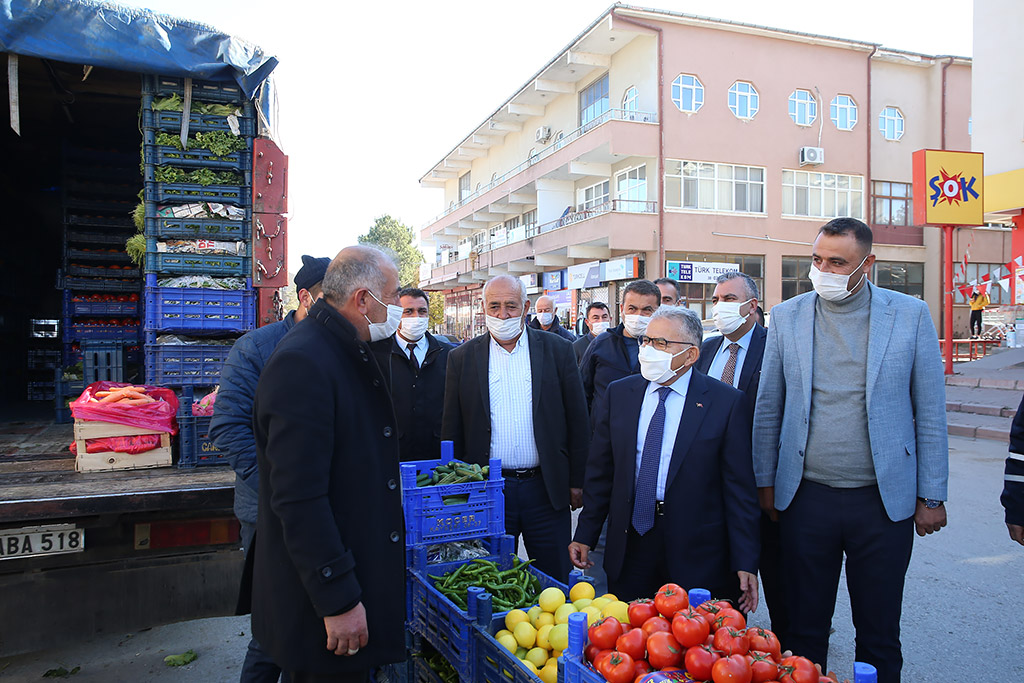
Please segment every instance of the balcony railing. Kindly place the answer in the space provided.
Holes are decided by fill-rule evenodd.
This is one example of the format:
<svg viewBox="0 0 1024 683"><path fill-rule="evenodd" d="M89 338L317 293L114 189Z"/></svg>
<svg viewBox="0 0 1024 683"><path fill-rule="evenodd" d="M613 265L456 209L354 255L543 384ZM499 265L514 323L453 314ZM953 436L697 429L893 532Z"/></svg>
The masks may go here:
<svg viewBox="0 0 1024 683"><path fill-rule="evenodd" d="M653 112L648 112L620 109L610 109L599 116L591 120L547 146L536 152L526 160L480 187L472 193L454 203L427 223L428 226L444 218L499 185L562 148L568 144L606 123L613 120L630 121L649 123L657 123L657 114Z"/></svg>

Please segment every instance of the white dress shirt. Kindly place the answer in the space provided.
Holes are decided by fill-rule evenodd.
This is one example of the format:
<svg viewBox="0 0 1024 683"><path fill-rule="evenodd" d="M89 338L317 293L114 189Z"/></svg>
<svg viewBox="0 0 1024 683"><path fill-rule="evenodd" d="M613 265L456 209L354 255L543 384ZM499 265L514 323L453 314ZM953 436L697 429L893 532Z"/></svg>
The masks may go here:
<svg viewBox="0 0 1024 683"><path fill-rule="evenodd" d="M666 483L674 446L685 403L685 399L692 374L692 368L669 386L671 391L665 402L666 413L656 491L656 500L664 501ZM639 476L645 440L649 426L660 400L657 391L662 385L649 381L643 400L640 413L637 435L635 478Z"/></svg>
<svg viewBox="0 0 1024 683"><path fill-rule="evenodd" d="M418 367L422 367L428 347L428 340L425 333L417 342L411 342L402 337L400 333L396 333L395 338L403 352L408 358L411 358L408 347L410 343L414 344L413 352L415 353Z"/></svg>
<svg viewBox="0 0 1024 683"><path fill-rule="evenodd" d="M738 387L744 360L750 345L754 329L753 325L750 330L735 342L732 342L723 336L722 343L711 364L709 367L707 375L712 378L720 380L724 370L730 354L729 347L731 343L736 343L740 346L737 355L736 367L733 378L732 386Z"/></svg>
<svg viewBox="0 0 1024 683"><path fill-rule="evenodd" d="M524 330L511 353L502 348L492 337L490 341L488 374L490 402L491 434L490 458L501 458L502 467L506 469L522 469L538 467L540 463L534 432L532 389L532 369L527 331Z"/></svg>

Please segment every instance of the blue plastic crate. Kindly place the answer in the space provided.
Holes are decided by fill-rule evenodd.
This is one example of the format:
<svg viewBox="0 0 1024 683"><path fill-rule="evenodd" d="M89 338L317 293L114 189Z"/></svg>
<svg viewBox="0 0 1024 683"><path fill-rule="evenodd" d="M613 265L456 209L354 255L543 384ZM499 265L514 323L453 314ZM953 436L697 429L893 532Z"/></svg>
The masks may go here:
<svg viewBox="0 0 1024 683"><path fill-rule="evenodd" d="M145 361L146 379L148 384L160 386L214 386L218 384L221 370L231 348L227 345L191 345L146 343L145 348Z"/></svg>
<svg viewBox="0 0 1024 683"><path fill-rule="evenodd" d="M442 683L442 680L438 674L433 671L425 659L421 657L413 657L411 661L412 673L410 680L416 683Z"/></svg>
<svg viewBox="0 0 1024 683"><path fill-rule="evenodd" d="M65 267L65 274L72 277L101 278L115 278L119 279L130 278L137 278L140 274L139 268L113 268L102 266L86 266L71 264Z"/></svg>
<svg viewBox="0 0 1024 683"><path fill-rule="evenodd" d="M183 150L171 145L159 145L156 141L156 130L145 130L144 137L143 158L147 168L165 164L184 167L201 167L237 170L245 176L251 175L252 167L252 137L243 135L237 136L245 140L245 148L226 155L218 155L208 149L198 148ZM190 129L190 142L195 138ZM152 180L148 172L145 179Z"/></svg>
<svg viewBox="0 0 1024 683"><path fill-rule="evenodd" d="M137 293L140 288L140 279L117 279L93 277L78 277L65 275L61 280L61 288L78 291L111 292L129 293L133 292Z"/></svg>
<svg viewBox="0 0 1024 683"><path fill-rule="evenodd" d="M248 185L241 186L231 185L215 185L203 186L198 184L182 183L162 183L150 181L145 183L145 193L146 201L161 203L185 203L208 202L231 204L244 207L250 205L251 199L251 191Z"/></svg>
<svg viewBox="0 0 1024 683"><path fill-rule="evenodd" d="M93 340L98 341L118 341L128 344L138 344L140 340L140 326L105 326L81 324L66 320L63 326L63 338L64 342Z"/></svg>
<svg viewBox="0 0 1024 683"><path fill-rule="evenodd" d="M143 119L143 129L148 130L160 130L168 132L179 132L181 128L182 112L174 111L158 111L152 109L152 97L144 98ZM231 132L231 127L226 116L203 114L192 112L189 118L189 134L195 132L224 131ZM254 136L256 132L256 122L251 104L245 103L238 106L243 115L236 116L239 134L245 136Z"/></svg>
<svg viewBox="0 0 1024 683"><path fill-rule="evenodd" d="M106 216L68 214L65 219L67 224L85 227L114 228L121 228L128 229L134 227L134 222L132 216L118 215L117 214Z"/></svg>
<svg viewBox="0 0 1024 683"><path fill-rule="evenodd" d="M473 666L471 675L473 683L536 683L539 679L514 655L496 641L493 634L505 627L503 616L492 617L489 625L483 626L477 623L474 628L473 637L475 641ZM481 608L482 602L478 601L478 612ZM485 618L483 614L478 618Z"/></svg>
<svg viewBox="0 0 1024 683"><path fill-rule="evenodd" d="M194 416L191 412L191 403L182 404L186 409L178 415L179 435L179 455L177 467L183 469L189 469L199 466L230 465L226 452L219 449L215 446L209 432L212 416Z"/></svg>
<svg viewBox="0 0 1024 683"><path fill-rule="evenodd" d="M147 273L194 274L242 277L251 277L251 259L247 254L239 255L229 255L157 252L157 239L148 236L145 260Z"/></svg>
<svg viewBox="0 0 1024 683"><path fill-rule="evenodd" d="M564 683L605 683L604 677L594 670L586 660L583 653L587 640L587 618L584 613L569 614L569 641L560 662L560 670L564 672Z"/></svg>
<svg viewBox="0 0 1024 683"><path fill-rule="evenodd" d="M227 103L246 103L248 99L240 87L233 81L208 81L193 79L192 84L192 100ZM185 78L180 77L143 74L142 79L142 95L166 96L172 94L184 95Z"/></svg>
<svg viewBox="0 0 1024 683"><path fill-rule="evenodd" d="M209 333L231 331L247 331L255 328L255 291L249 287L244 290L224 290L216 289L155 287L156 278L155 274L147 274L147 285L145 299L145 326L148 331L181 331L195 333Z"/></svg>
<svg viewBox="0 0 1024 683"><path fill-rule="evenodd" d="M75 262L130 263L130 258L126 252L122 251L101 251L88 249L69 247L66 252L67 262ZM120 240L120 247L124 245L125 239Z"/></svg>
<svg viewBox="0 0 1024 683"><path fill-rule="evenodd" d="M451 458L443 457L436 460L426 460L401 464L404 510L406 522L406 541L408 545L433 544L499 535L505 531L503 486L500 459L490 459L489 479L485 481L439 486L416 487L416 475L422 472L428 472L436 466L449 462ZM469 495L468 502L445 505L445 499L454 495Z"/></svg>
<svg viewBox="0 0 1024 683"><path fill-rule="evenodd" d="M139 302L99 301L74 301L74 295L66 289L64 295L65 307L65 317L81 317L85 316L100 317L137 317L139 313Z"/></svg>
<svg viewBox="0 0 1024 683"><path fill-rule="evenodd" d="M251 215L248 210L246 220L236 220L205 218L200 219L192 218L152 217L148 216L145 220L145 236L160 239L207 239L223 241L248 241L251 235Z"/></svg>

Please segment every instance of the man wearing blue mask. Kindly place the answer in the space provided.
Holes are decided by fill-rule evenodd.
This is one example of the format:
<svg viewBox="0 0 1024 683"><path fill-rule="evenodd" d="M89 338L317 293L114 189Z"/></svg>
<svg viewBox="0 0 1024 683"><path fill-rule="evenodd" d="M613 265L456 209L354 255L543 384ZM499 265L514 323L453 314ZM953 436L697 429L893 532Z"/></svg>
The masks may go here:
<svg viewBox="0 0 1024 683"><path fill-rule="evenodd" d="M926 304L918 299L872 285L866 278L874 262L871 229L858 219L838 217L821 227L813 246L810 279L815 289L772 308L753 426L753 457L762 508L780 522L783 571L791 617L786 646L827 668L828 638L844 558L856 635L856 660L876 666L879 683L899 682L902 665L900 622L905 575L910 561L915 527L920 537L940 530L946 523L948 452L944 381L936 332Z"/></svg>
<svg viewBox="0 0 1024 683"><path fill-rule="evenodd" d="M539 329L556 334L570 342L574 342L577 338L574 334L562 326L558 317L554 300L552 297L545 295L538 298L535 307L535 316L529 326L535 329Z"/></svg>

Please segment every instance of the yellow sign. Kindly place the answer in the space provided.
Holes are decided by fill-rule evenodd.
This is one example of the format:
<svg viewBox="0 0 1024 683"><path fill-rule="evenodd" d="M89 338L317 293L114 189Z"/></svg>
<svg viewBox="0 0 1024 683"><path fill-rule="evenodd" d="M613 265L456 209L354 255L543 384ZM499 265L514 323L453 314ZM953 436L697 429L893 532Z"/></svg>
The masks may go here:
<svg viewBox="0 0 1024 683"><path fill-rule="evenodd" d="M913 190L914 224L919 225L984 225L983 166L983 154L978 152L959 152L927 149L913 152Z"/></svg>

